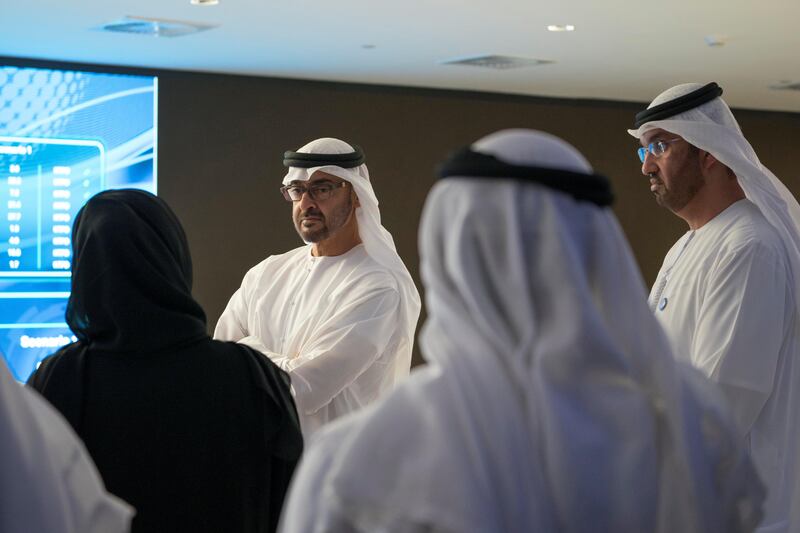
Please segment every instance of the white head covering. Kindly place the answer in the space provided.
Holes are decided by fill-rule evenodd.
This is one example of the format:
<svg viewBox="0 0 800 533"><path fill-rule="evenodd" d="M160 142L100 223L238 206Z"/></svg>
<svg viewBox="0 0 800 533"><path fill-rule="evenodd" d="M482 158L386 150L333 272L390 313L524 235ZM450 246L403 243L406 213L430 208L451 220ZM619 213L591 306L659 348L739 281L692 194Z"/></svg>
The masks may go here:
<svg viewBox="0 0 800 533"><path fill-rule="evenodd" d="M421 307L420 297L412 278L397 252L391 234L382 226L378 200L371 185L367 166L363 164L353 168L343 168L339 166L329 165L307 168L291 167L282 182L285 186L294 181L308 181L315 172L320 171L339 177L352 185L361 205L356 210L359 234L368 255L381 265L389 270L397 281L401 299L401 315L398 322L400 331L405 332L398 347L399 360L404 362L395 367L408 369L410 364L415 330ZM354 148L346 142L333 138L321 138L310 142L296 151L303 153L324 154L340 154L353 152Z"/></svg>
<svg viewBox="0 0 800 533"><path fill-rule="evenodd" d="M64 419L36 393L15 383L0 356L0 531L8 533L46 532L51 533L121 533L128 530L133 513L132 508L117 498L105 492L100 476L83 445Z"/></svg>
<svg viewBox="0 0 800 533"><path fill-rule="evenodd" d="M295 479L285 514L283 531L330 531L344 521L360 531L399 531L410 524L429 525L433 531L588 531L715 532L747 531L757 523L763 492L714 389L690 369L677 366L666 338L647 307L643 283L612 211L536 185L498 178L449 177L435 185L427 200L420 229L420 248L428 314L420 342L430 366L418 371L379 406L328 428L308 450ZM575 149L552 135L530 130L505 130L479 140L471 149L512 164L563 169L590 174L592 168Z"/></svg>
<svg viewBox="0 0 800 533"><path fill-rule="evenodd" d="M777 230L786 247L791 265L791 274L796 295L800 295L800 206L790 191L771 171L762 165L750 144L745 138L729 107L720 96L697 107L665 119L647 122L636 129L627 130L629 134L638 138L651 129L661 129L679 135L689 143L711 154L735 173L741 186L749 200L757 205L766 218ZM703 87L701 83L688 83L675 86L658 95L648 107L648 109L675 99ZM800 298L795 297L796 302L800 305Z"/></svg>

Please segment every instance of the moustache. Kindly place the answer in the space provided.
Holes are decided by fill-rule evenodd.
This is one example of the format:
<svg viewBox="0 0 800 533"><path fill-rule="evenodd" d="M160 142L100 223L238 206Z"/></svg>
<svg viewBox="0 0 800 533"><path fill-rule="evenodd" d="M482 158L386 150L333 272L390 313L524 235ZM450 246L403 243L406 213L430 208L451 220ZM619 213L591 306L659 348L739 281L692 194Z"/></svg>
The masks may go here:
<svg viewBox="0 0 800 533"><path fill-rule="evenodd" d="M308 218L313 218L324 219L322 212L314 208L310 208L305 211L300 213L299 219L302 220Z"/></svg>

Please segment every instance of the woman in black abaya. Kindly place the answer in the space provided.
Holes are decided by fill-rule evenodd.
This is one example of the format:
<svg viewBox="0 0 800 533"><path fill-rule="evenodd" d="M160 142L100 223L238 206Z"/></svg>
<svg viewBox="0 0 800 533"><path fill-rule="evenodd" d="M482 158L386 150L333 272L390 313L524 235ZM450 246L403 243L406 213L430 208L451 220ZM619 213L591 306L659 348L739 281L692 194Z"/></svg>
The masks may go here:
<svg viewBox="0 0 800 533"><path fill-rule="evenodd" d="M191 295L192 271L187 240L178 220L163 200L140 190L112 190L95 195L78 214L73 230L72 290L67 309L67 322L79 340L46 359L28 382L41 393L68 419L85 443L109 490L137 508L132 532L258 532L275 530L287 486L302 449L302 440L287 375L260 354L242 345L211 340L206 333L205 313Z"/></svg>

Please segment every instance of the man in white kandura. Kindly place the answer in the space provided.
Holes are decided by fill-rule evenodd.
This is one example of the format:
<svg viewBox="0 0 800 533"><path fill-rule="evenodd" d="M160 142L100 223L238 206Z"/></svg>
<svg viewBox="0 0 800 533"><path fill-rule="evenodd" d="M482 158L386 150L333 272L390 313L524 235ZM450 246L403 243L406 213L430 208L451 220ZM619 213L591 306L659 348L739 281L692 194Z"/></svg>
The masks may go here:
<svg viewBox="0 0 800 533"><path fill-rule="evenodd" d="M420 310L420 299L411 277L396 251L391 235L381 224L378 206L361 150L337 139L323 138L311 142L297 151L284 153L284 165L290 169L284 178L282 191L286 200L292 202L295 228L307 245L280 255L270 256L249 271L220 318L213 336L217 339L242 342L261 351L290 375L303 433L307 437L325 423L375 401L384 395L409 373L414 333Z"/></svg>
<svg viewBox="0 0 800 533"><path fill-rule="evenodd" d="M373 532L396 533L546 532L551 533L732 533L752 531L759 518L763 491L718 391L698 371L673 359L667 338L647 309L643 282L610 206L610 186L572 146L544 132L508 129L488 136L452 156L441 168L441 178L428 195L419 232L421 263L428 317L419 340L428 365L417 370L384 401L325 427L308 447L293 480L279 528L283 533Z"/></svg>
<svg viewBox="0 0 800 533"><path fill-rule="evenodd" d="M45 532L50 533L124 533L129 531L134 511L132 507L106 491L102 480L85 447L66 420L45 400L37 393L15 382L0 355L0 532L7 533Z"/></svg>
<svg viewBox="0 0 800 533"><path fill-rule="evenodd" d="M635 129L628 132L641 141L642 173L650 177L650 189L658 203L688 223L689 231L669 250L650 295L649 304L671 340L676 356L690 362L722 387L738 424L741 434L768 489L762 533L800 532L800 359L798 308L800 293L800 205L776 176L761 164L726 103L720 97L722 90L716 83L678 85L657 96L647 109L636 115Z"/></svg>

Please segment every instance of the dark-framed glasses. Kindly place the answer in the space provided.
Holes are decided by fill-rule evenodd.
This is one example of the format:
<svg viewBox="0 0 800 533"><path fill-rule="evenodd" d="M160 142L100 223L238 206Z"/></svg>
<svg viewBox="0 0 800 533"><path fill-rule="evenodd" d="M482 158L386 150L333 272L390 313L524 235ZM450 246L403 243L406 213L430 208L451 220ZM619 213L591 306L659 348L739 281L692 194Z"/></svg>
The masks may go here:
<svg viewBox="0 0 800 533"><path fill-rule="evenodd" d="M646 157L648 152L655 157L660 157L667 149L669 144L682 139L678 138L674 138L676 139L662 140L650 143L645 147L640 147L637 152L641 162L644 163Z"/></svg>
<svg viewBox="0 0 800 533"><path fill-rule="evenodd" d="M286 200L290 202L295 202L301 200L303 194L307 193L312 200L317 201L323 201L328 199L337 189L346 187L349 183L345 181L337 183L325 181L321 182L316 182L307 187L296 184L291 184L280 188L281 192Z"/></svg>

